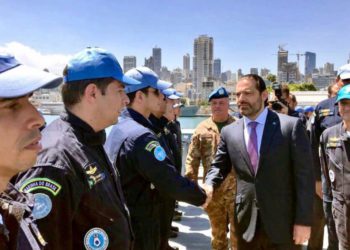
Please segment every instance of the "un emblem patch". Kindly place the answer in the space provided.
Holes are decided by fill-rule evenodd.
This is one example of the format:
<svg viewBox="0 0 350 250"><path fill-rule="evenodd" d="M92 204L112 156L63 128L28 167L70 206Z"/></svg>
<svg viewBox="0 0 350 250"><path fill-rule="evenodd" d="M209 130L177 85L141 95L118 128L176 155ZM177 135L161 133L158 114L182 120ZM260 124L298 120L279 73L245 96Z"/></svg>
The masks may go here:
<svg viewBox="0 0 350 250"><path fill-rule="evenodd" d="M109 240L108 236L104 230L100 228L91 228L86 234L84 238L84 244L86 249L91 250L106 250L109 244Z"/></svg>

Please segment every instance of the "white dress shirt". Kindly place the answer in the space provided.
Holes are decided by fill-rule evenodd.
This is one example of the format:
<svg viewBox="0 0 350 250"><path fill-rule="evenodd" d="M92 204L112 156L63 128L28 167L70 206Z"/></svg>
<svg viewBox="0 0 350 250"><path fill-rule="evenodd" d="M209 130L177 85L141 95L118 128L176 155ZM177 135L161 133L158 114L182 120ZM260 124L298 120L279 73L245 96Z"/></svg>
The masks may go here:
<svg viewBox="0 0 350 250"><path fill-rule="evenodd" d="M263 133L264 127L265 125L268 112L268 110L266 106L264 109L259 115L256 119L256 120L254 121L258 123L256 127L257 138L258 146L258 155L260 158L260 150ZM246 148L248 148L249 137L251 128L248 125L249 123L253 121L248 118L249 117L243 116L244 124L244 137Z"/></svg>

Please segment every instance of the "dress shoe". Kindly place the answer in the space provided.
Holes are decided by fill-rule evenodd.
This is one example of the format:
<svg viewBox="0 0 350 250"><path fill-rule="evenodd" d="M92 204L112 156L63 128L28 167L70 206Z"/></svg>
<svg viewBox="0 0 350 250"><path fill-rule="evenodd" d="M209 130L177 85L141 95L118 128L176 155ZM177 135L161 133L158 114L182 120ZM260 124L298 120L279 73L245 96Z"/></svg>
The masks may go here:
<svg viewBox="0 0 350 250"><path fill-rule="evenodd" d="M178 233L171 230L170 233L169 238L177 238L178 234Z"/></svg>
<svg viewBox="0 0 350 250"><path fill-rule="evenodd" d="M171 230L175 232L179 232L179 228L175 226L171 226Z"/></svg>

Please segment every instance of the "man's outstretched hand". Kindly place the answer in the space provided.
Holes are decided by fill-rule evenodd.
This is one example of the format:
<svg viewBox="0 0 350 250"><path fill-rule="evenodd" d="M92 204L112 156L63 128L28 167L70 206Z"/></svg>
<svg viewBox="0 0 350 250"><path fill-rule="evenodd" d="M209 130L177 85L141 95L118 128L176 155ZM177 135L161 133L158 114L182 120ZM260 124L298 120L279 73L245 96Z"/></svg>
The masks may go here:
<svg viewBox="0 0 350 250"><path fill-rule="evenodd" d="M205 202L202 206L204 209L207 208L208 205L212 199L213 193L213 186L205 184L204 185L203 183L202 188L205 190L206 194L207 197Z"/></svg>

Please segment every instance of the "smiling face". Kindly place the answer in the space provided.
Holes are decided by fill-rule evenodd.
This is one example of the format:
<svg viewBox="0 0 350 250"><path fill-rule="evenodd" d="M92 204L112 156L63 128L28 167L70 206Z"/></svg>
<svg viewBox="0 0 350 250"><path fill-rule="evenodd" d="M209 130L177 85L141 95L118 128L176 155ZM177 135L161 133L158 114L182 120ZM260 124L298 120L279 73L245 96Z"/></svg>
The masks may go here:
<svg viewBox="0 0 350 250"><path fill-rule="evenodd" d="M41 149L40 141L41 135L39 130L44 124L44 119L36 109L29 101L29 96L19 97L21 98L9 99L0 99L0 176L12 176L19 172L29 168L34 165L38 153Z"/></svg>
<svg viewBox="0 0 350 250"><path fill-rule="evenodd" d="M210 101L212 116L214 121L217 122L223 122L227 120L228 118L229 112L228 114L229 106L229 98L227 97L222 97L224 98L213 99Z"/></svg>

